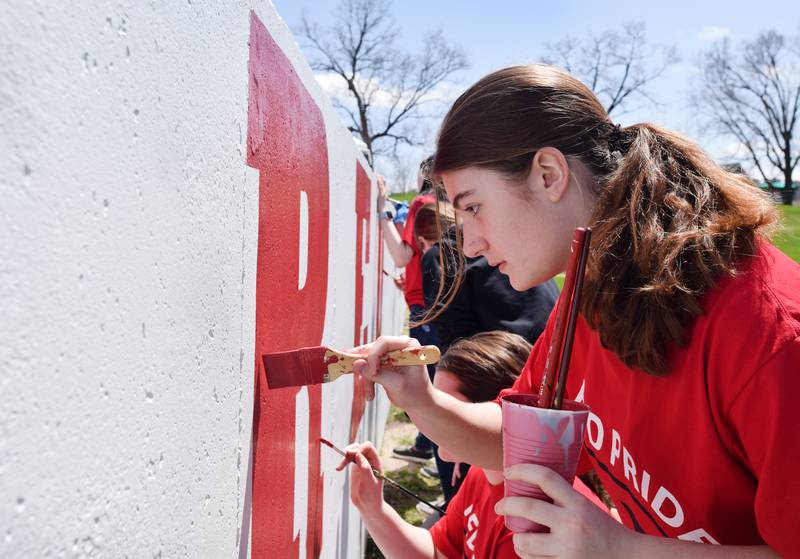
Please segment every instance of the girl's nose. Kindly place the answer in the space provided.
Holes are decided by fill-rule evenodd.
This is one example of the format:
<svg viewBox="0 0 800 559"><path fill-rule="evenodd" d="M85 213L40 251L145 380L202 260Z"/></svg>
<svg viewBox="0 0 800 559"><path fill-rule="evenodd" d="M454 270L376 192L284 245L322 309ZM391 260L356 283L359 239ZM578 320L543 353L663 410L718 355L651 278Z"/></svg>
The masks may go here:
<svg viewBox="0 0 800 559"><path fill-rule="evenodd" d="M463 242L464 254L468 257L472 258L477 257L483 254L487 247L487 243L483 237L474 233L470 230L471 228L464 227L463 232Z"/></svg>

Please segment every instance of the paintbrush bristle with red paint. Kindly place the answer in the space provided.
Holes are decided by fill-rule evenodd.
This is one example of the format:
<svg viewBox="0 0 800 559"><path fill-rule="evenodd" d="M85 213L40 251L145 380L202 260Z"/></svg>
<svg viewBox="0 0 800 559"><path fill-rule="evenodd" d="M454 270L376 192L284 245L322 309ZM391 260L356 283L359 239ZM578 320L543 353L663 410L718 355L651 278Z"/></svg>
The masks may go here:
<svg viewBox="0 0 800 559"><path fill-rule="evenodd" d="M333 381L345 374L353 372L353 363L359 359L366 359L366 355L346 353L323 346L318 346L277 353L269 353L262 356L269 389L314 385ZM382 357L381 364L385 366L403 366L435 364L440 359L440 350L435 346L412 347L388 352Z"/></svg>

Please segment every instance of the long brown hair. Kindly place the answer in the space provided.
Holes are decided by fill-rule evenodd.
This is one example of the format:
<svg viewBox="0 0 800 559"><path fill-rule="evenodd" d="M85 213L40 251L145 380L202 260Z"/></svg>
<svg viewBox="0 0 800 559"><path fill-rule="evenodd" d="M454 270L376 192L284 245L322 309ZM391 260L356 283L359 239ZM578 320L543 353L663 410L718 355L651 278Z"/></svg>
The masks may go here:
<svg viewBox="0 0 800 559"><path fill-rule="evenodd" d="M599 334L602 344L617 354L625 364L655 375L667 373L666 353L670 345L686 345L688 325L702 311L702 299L724 275L734 275L739 258L755 254L759 236L766 236L778 217L771 200L744 177L724 170L688 139L648 123L621 128L612 123L600 102L583 83L561 70L543 64L505 68L483 78L458 98L445 118L440 131L433 171L435 175L471 166L493 169L516 181L528 176L535 151L548 145L583 164L595 178L597 198L591 220L593 235L580 313ZM448 304L459 288L455 283L442 304Z"/></svg>
<svg viewBox="0 0 800 559"><path fill-rule="evenodd" d="M451 372L458 378L461 384L460 392L472 402L483 402L495 399L501 390L512 386L524 366L532 345L520 335L503 331L489 331L479 333L467 338L459 339L451 345L441 358L437 367Z"/></svg>

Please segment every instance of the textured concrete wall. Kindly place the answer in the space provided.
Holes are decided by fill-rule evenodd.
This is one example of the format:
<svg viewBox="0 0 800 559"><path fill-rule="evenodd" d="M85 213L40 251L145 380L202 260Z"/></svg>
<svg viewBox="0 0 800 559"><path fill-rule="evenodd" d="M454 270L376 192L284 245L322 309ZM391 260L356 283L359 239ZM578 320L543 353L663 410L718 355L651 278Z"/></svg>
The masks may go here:
<svg viewBox="0 0 800 559"><path fill-rule="evenodd" d="M400 329L403 306L393 286L382 287L371 172L318 86L290 33L270 4L234 2L205 5L188 2L159 5L129 1L111 3L10 2L0 8L0 452L0 557L245 557L251 540L253 557L358 557L362 526L347 501L346 476L332 472L337 459L315 443L320 434L344 446L351 438L380 438L387 405L385 398L365 409L349 377L317 389L266 390L258 353L263 350L321 344L342 347ZM257 411L256 464L250 461L254 404ZM298 94L319 118L310 127ZM314 169L314 185L302 182L302 169ZM291 130L285 138L269 130Z"/></svg>

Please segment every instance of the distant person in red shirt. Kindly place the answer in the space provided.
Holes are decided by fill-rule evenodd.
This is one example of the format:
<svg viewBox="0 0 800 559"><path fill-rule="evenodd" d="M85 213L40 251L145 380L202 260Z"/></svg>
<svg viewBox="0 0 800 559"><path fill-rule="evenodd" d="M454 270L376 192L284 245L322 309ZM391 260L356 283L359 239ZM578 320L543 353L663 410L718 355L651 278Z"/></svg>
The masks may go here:
<svg viewBox="0 0 800 559"><path fill-rule="evenodd" d="M800 557L799 517L800 485L800 267L768 242L778 214L771 200L744 177L724 170L690 140L651 124L616 126L591 90L569 74L547 65L504 68L483 78L456 100L443 122L437 142L434 176L440 177L463 225L463 250L468 257L481 254L507 276L518 291L543 282L566 269L574 228L590 226L593 232L566 390L567 396L590 405L584 451L618 509L624 527L592 507L553 471L536 465L519 465L505 472L506 477L538 484L554 503L525 498L505 499L496 506L500 514L520 515L550 527L549 534L515 534L516 551L523 557L644 557ZM420 367L379 368L380 358L387 351L415 345L413 339L383 338L360 349L370 355L355 365L366 381L380 382L395 405L405 409L418 428L468 462L486 469L500 469L502 462L501 412L497 403L465 403L434 388ZM553 329L553 315L512 391L537 394Z"/></svg>
<svg viewBox="0 0 800 559"><path fill-rule="evenodd" d="M386 186L383 177L378 176L378 208L384 241L397 267L406 267L399 285L403 288L405 299L409 309L410 335L424 345L439 345L439 340L433 327L429 324L414 326L425 314L425 303L422 280L421 261L424 250L414 232L414 224L417 213L425 204L436 202L436 195L432 184L427 177L433 157L429 157L421 163L418 175L419 195L415 197L411 203L401 235L388 216L383 213L387 198ZM431 441L420 432L417 436L413 445L394 449L394 457L412 462L424 463L432 459L434 450ZM431 365L428 370L432 379L435 372L435 366Z"/></svg>
<svg viewBox="0 0 800 559"><path fill-rule="evenodd" d="M347 446L345 450L355 462L351 467L351 499L360 512L370 534L387 559L442 558L516 558L512 532L505 527L503 518L493 510L504 493L502 472L473 467L446 509L447 514L428 530L410 525L384 501L382 482L373 475L371 468L381 470L381 461L373 445L369 442ZM531 347L522 336L502 331L491 331L456 341L441 358L434 381L437 388L463 402L484 402L494 399L502 388L511 387L524 364ZM598 507L605 508L601 501L577 478L575 488ZM439 452L443 459L458 460L440 445ZM347 461L342 461L339 470L347 465Z"/></svg>

